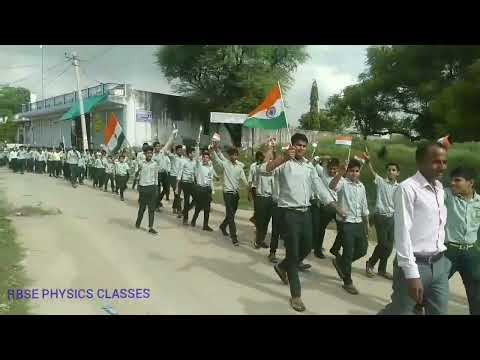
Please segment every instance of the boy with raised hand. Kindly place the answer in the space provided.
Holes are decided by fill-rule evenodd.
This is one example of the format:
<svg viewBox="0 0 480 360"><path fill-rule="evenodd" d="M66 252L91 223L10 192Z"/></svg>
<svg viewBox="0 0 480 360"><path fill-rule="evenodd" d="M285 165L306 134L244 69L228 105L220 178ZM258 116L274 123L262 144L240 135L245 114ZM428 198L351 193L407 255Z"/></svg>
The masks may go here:
<svg viewBox="0 0 480 360"><path fill-rule="evenodd" d="M195 157L196 161L195 173L196 179L195 190L195 211L191 223L192 228L196 226L196 221L199 215L200 211L204 211L203 230L210 232L214 230L209 226L209 220L210 208L212 197L213 183L213 179L218 177L210 161L210 155L208 151L203 151L200 159L200 154L199 143L197 142Z"/></svg>
<svg viewBox="0 0 480 360"><path fill-rule="evenodd" d="M217 141L212 146L213 154L213 158L216 163L224 169L224 179L223 194L226 212L225 217L219 228L224 236L230 236L234 246L239 246L239 242L237 236L235 220L235 215L238 207L239 195L239 182L242 181L248 188L248 183L243 169L244 165L238 159L238 151L236 148L232 147L228 149L228 159L224 156L220 150ZM225 230L228 225L230 233Z"/></svg>
<svg viewBox="0 0 480 360"><path fill-rule="evenodd" d="M460 166L453 170L451 174L450 188L445 189L445 203L447 211L447 220L445 230L446 257L450 260L451 264L449 279L458 271L462 279L466 292L471 315L480 315L480 251L478 239L480 224L480 195L475 192L474 187L474 179L476 176L476 171L471 168Z"/></svg>
<svg viewBox="0 0 480 360"><path fill-rule="evenodd" d="M178 184L178 194L182 188L184 196L183 217L183 225L188 226L188 214L189 210L193 207L194 203L194 190L195 174L196 160L193 158L194 154L192 148L187 148L186 155L178 172L177 178ZM191 197L192 201L190 203Z"/></svg>
<svg viewBox="0 0 480 360"><path fill-rule="evenodd" d="M282 229L286 250L286 258L273 268L284 284L290 284L290 306L297 311L305 311L305 306L301 298L301 286L298 274L298 265L311 252L312 236L312 217L310 211L310 203L313 193L318 193L322 199L326 196L327 190L321 181L312 164L305 157L308 140L304 134L297 133L292 136L290 145L287 153L279 156L272 160L273 154L273 145L269 143L269 148L265 156L265 171L269 172L278 171L278 204Z"/></svg>
<svg viewBox="0 0 480 360"><path fill-rule="evenodd" d="M148 211L149 219L148 221L149 233L156 234L158 233L153 228L155 212L155 208L157 197L158 167L155 161L152 160L153 152L153 148L149 146L144 147L145 157L145 161L140 162L137 172L138 177L139 207L136 223L135 225L137 229L140 228L144 213L148 206Z"/></svg>
<svg viewBox="0 0 480 360"><path fill-rule="evenodd" d="M158 191L159 195L157 201L157 207L156 205L157 210L163 206L162 201L163 197L169 189L168 178L168 173L170 170L170 160L169 158L162 149L163 148L157 140L153 145L154 147L154 152L153 159L157 164L159 168Z"/></svg>
<svg viewBox="0 0 480 360"><path fill-rule="evenodd" d="M393 203L394 194L399 185L398 180L400 173L399 165L391 162L386 165L387 177L383 178L377 174L372 165L368 152L365 152L363 156L374 178L374 182L377 187L376 202L374 216L374 220L377 237L377 244L371 257L366 263L366 273L368 277L374 277L374 268L379 261L378 274L392 281L394 277L386 271L388 259L393 249L394 243L394 201Z"/></svg>
<svg viewBox="0 0 480 360"><path fill-rule="evenodd" d="M129 176L129 173L130 169L128 164L125 160L125 155L121 154L119 158L119 162L115 164L115 181L117 188L120 192L120 200L124 202L124 192L126 188Z"/></svg>
<svg viewBox="0 0 480 360"><path fill-rule="evenodd" d="M178 215L176 216L181 218L181 205L180 192L177 193L178 186L178 182L177 177L180 169L182 165L184 159L183 154L183 145L175 145L175 153L170 152L167 147L167 154L170 158L171 166L169 178L170 180L170 185L174 192L174 200L172 205L173 213ZM181 187L179 190L181 191Z"/></svg>
<svg viewBox="0 0 480 360"><path fill-rule="evenodd" d="M348 162L348 166L345 170L345 165L341 165L339 173L335 177L330 184L330 189L337 191L338 197L338 205L341 210L341 215L336 218L342 222L342 244L343 248L342 255L333 259L332 262L339 276L344 282L343 288L350 294L355 295L359 293L353 284L351 276L351 268L353 262L365 256L368 246L368 235L369 227L368 216L369 214L365 188L359 180L360 173L362 165L359 160L353 159ZM345 181L340 182L340 180L346 171Z"/></svg>

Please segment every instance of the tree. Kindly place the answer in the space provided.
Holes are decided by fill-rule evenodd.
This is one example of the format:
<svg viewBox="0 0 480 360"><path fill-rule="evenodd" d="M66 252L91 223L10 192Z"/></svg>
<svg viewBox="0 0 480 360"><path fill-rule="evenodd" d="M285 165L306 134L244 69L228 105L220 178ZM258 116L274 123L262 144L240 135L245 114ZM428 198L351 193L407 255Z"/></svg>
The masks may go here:
<svg viewBox="0 0 480 360"><path fill-rule="evenodd" d="M310 113L318 113L319 111L319 106L318 102L319 98L318 92L318 88L316 80L313 80L310 96Z"/></svg>
<svg viewBox="0 0 480 360"><path fill-rule="evenodd" d="M3 124L0 124L0 141L14 142L16 133L17 126L13 121L14 114L21 112L21 105L28 102L30 98L30 91L21 87L2 87L0 90L0 118L7 117L7 122Z"/></svg>
<svg viewBox="0 0 480 360"><path fill-rule="evenodd" d="M343 90L348 106L354 105L356 123L364 135L370 133L388 133L397 132L407 135L412 139L417 138L416 133L425 138L434 139L450 131L458 140L467 139L475 127L470 120L478 118L474 99L480 97L480 89L475 85L479 79L476 75L475 65L480 57L480 46L436 45L397 45L393 46L372 46L367 49L367 71L359 75L359 83ZM466 128L471 129L466 133Z"/></svg>
<svg viewBox="0 0 480 360"><path fill-rule="evenodd" d="M254 109L263 99L276 82L280 81L283 91L287 90L291 86L293 79L292 75L298 66L306 61L308 57L305 46L295 45L276 45L272 46L254 45L167 45L159 48L155 53L156 61L167 79L173 86L177 93L188 96L202 105L210 111L247 113ZM242 126L238 125L225 124L236 146L240 146Z"/></svg>

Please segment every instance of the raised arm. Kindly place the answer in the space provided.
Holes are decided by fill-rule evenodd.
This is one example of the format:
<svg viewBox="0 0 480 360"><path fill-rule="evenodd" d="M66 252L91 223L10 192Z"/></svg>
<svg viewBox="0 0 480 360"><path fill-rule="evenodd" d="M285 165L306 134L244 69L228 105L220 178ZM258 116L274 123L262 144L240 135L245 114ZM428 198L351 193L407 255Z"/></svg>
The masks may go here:
<svg viewBox="0 0 480 360"><path fill-rule="evenodd" d="M338 184L343 176L346 172L346 166L345 164L341 164L339 170L337 174L331 181L329 185L329 188L333 190L337 190L337 188Z"/></svg>
<svg viewBox="0 0 480 360"><path fill-rule="evenodd" d="M172 147L174 138L175 138L178 132L178 129L174 129L168 139L167 142L162 149L162 151L165 151L170 152L170 148Z"/></svg>
<svg viewBox="0 0 480 360"><path fill-rule="evenodd" d="M269 161L266 166L266 171L271 172L276 168L288 161L295 158L295 149L291 144L287 150L287 154L282 154Z"/></svg>
<svg viewBox="0 0 480 360"><path fill-rule="evenodd" d="M368 167L370 171L374 177L375 178L377 178L378 174L377 173L374 169L372 164L370 160L370 156L368 152L364 153L365 162L368 164Z"/></svg>

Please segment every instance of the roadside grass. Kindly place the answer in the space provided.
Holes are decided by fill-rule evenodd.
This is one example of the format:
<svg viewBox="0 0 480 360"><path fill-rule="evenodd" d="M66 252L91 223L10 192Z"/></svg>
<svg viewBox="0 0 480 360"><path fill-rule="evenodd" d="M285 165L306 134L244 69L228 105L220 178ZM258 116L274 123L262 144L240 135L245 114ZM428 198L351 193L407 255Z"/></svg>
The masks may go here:
<svg viewBox="0 0 480 360"><path fill-rule="evenodd" d="M25 250L15 241L16 235L15 231L11 222L7 217L10 212L4 197L0 193L0 315L23 315L28 314L28 302L21 300L16 300L10 301L6 290L14 288L23 288L27 285L28 281L26 277L22 262L25 257Z"/></svg>

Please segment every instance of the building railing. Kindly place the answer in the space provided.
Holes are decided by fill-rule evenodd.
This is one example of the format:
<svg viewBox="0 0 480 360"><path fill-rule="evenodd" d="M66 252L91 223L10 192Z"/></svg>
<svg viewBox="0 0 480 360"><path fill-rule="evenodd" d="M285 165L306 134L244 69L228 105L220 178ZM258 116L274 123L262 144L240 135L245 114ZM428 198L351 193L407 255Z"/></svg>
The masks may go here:
<svg viewBox="0 0 480 360"><path fill-rule="evenodd" d="M78 100L78 96L76 91L58 96L49 98L35 102L26 104L22 104L22 113L24 113L46 109L53 108L59 106L73 104ZM101 84L97 86L88 88L82 90L82 95L83 99L90 97L107 94L110 94L116 96L125 96L126 88L125 84L108 83L104 84Z"/></svg>

